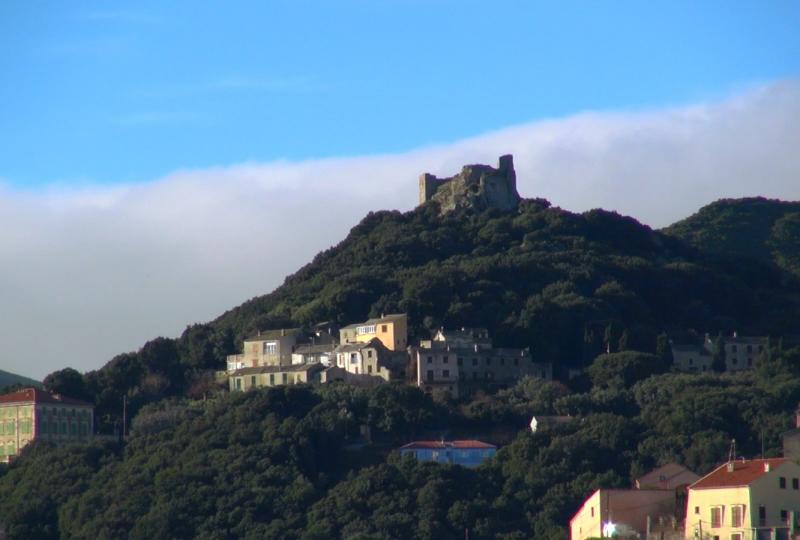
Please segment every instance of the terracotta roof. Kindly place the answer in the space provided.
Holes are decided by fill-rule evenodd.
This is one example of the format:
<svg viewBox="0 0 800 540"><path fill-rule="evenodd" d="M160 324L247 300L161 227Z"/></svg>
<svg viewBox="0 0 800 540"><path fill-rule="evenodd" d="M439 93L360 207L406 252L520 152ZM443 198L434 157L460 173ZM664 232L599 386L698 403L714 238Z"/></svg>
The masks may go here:
<svg viewBox="0 0 800 540"><path fill-rule="evenodd" d="M680 475L688 473L690 475L699 480L700 478L698 475L682 465L675 463L668 463L657 468L645 474L636 480L637 482L643 485L648 485L664 481L668 482Z"/></svg>
<svg viewBox="0 0 800 540"><path fill-rule="evenodd" d="M401 449L496 449L495 445L490 444L475 440L457 440L453 441L415 441L401 447Z"/></svg>
<svg viewBox="0 0 800 540"><path fill-rule="evenodd" d="M36 388L28 388L2 395L0 395L0 403L14 403L29 402L40 403L63 404L82 406L93 407L93 404L57 394L53 394L44 390Z"/></svg>
<svg viewBox="0 0 800 540"><path fill-rule="evenodd" d="M769 465L769 469L773 471L789 460L783 458L772 458L768 459L739 460L732 462L733 470L729 471L729 463L722 464L716 469L704 477L689 486L689 489L705 489L722 488L742 486L747 486L768 472L764 469Z"/></svg>

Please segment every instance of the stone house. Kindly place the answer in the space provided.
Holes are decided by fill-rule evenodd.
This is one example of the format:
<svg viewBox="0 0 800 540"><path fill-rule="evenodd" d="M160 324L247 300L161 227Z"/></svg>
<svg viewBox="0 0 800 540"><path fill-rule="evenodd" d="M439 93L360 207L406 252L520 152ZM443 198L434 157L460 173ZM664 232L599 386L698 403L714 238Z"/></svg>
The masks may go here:
<svg viewBox="0 0 800 540"><path fill-rule="evenodd" d="M325 368L320 364L304 364L300 365L278 365L242 368L231 372L228 379L230 391L242 391L256 388L298 384L311 384L320 382L320 374Z"/></svg>
<svg viewBox="0 0 800 540"><path fill-rule="evenodd" d="M746 370L754 368L759 357L763 354L769 354L768 347L768 338L759 336L738 336L735 331L732 336L721 338L726 372L733 372ZM680 371L695 372L711 371L713 367L713 359L716 347L715 341L710 335L706 333L702 345L671 343L674 368Z"/></svg>
<svg viewBox="0 0 800 540"><path fill-rule="evenodd" d="M482 328L463 328L458 331L439 330L432 339L421 341L418 347L410 347L411 365L415 374L415 384L427 392L440 393L446 392L455 397L481 388L494 389L511 386L524 376L533 376L552 380L552 364L534 361L527 349L494 348L486 330Z"/></svg>
<svg viewBox="0 0 800 540"><path fill-rule="evenodd" d="M227 369L229 373L242 368L252 368L264 366L287 366L292 364L292 353L296 344L302 336L302 332L300 328L259 331L255 335L244 339L243 354L229 355L227 359Z"/></svg>
<svg viewBox="0 0 800 540"><path fill-rule="evenodd" d="M355 375L365 375L379 377L385 381L407 381L408 355L406 351L393 351L387 348L379 338L376 337L367 342L347 343L339 345L335 350L336 360L335 366Z"/></svg>
<svg viewBox="0 0 800 540"><path fill-rule="evenodd" d="M0 462L8 462L18 455L23 447L37 438L57 444L88 441L94 434L94 406L89 403L36 388L26 388L0 396Z"/></svg>

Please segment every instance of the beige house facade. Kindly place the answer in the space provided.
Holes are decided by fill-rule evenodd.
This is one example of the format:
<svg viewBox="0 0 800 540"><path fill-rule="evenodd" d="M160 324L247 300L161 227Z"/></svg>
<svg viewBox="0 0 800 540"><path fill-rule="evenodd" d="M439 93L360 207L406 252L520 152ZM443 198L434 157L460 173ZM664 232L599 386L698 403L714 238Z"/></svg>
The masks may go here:
<svg viewBox="0 0 800 540"><path fill-rule="evenodd" d="M64 444L70 442L86 442L94 435L94 408L92 404L35 388L27 388L0 396L0 462L8 462L14 459L27 444L36 439L46 440L55 444Z"/></svg>
<svg viewBox="0 0 800 540"><path fill-rule="evenodd" d="M725 463L689 487L685 528L685 537L712 540L770 540L795 538L800 514L800 465L783 457L767 459L738 460Z"/></svg>
<svg viewBox="0 0 800 540"><path fill-rule="evenodd" d="M240 369L267 366L287 366L292 364L292 353L301 335L301 330L297 328L261 331L255 335L245 339L242 354L231 355L227 356L227 369L229 373Z"/></svg>
<svg viewBox="0 0 800 540"><path fill-rule="evenodd" d="M273 366L266 366L251 368L242 368L231 373L228 378L230 391L244 391L257 388L299 384L311 384L320 382L320 374L325 368L320 364L307 364L303 365Z"/></svg>
<svg viewBox="0 0 800 540"><path fill-rule="evenodd" d="M406 314L390 314L377 318L369 319L363 322L346 326L340 329L340 344L366 343L376 338L380 340L386 348L392 351L404 351L408 346L408 323Z"/></svg>
<svg viewBox="0 0 800 540"><path fill-rule="evenodd" d="M577 540L616 536L636 538L645 538L650 524L664 517L670 518L675 515L676 496L674 491L668 490L634 489L598 489L587 499L570 521L570 540Z"/></svg>

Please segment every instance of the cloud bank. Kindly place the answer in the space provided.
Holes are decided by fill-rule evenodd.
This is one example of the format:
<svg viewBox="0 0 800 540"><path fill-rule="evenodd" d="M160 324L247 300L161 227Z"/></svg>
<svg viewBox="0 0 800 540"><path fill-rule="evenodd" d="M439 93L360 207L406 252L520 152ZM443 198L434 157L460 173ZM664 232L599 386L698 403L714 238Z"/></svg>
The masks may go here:
<svg viewBox="0 0 800 540"><path fill-rule="evenodd" d="M268 292L318 252L339 241L371 209L413 209L417 200L417 176L423 172L452 176L465 163L495 163L499 154L514 153L521 196L548 198L553 204L576 212L602 206L629 215L658 228L687 216L717 198L759 195L792 200L800 199L800 81L786 81L765 86L723 101L660 110L580 114L566 118L521 125L445 145L424 148L402 154L289 162L249 163L211 169L179 171L147 183L122 186L53 187L29 192L0 185L0 368L37 378L68 365L84 371L99 367L117 353L135 349L157 335L177 336L188 323L206 321L251 297Z"/></svg>

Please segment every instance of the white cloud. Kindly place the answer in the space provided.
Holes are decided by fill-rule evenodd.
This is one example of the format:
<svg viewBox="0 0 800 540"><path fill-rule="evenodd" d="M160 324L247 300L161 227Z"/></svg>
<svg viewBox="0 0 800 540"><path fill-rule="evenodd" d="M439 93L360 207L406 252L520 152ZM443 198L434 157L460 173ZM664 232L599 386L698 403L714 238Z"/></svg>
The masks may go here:
<svg viewBox="0 0 800 540"><path fill-rule="evenodd" d="M117 353L135 349L156 335L177 336L188 323L207 320L253 296L267 293L320 250L338 242L370 209L413 209L417 200L417 176L423 171L450 176L466 163L495 163L499 154L514 153L521 195L548 198L554 204L576 212L600 206L628 214L657 227L684 217L717 198L756 195L800 200L800 83L782 81L721 102L652 111L617 113L591 113L513 127L462 141L395 155L238 165L211 169L179 171L146 184L110 187L52 188L32 192L0 187L0 339L4 345L0 363L2 369L37 377L67 365L84 370L98 367Z"/></svg>

